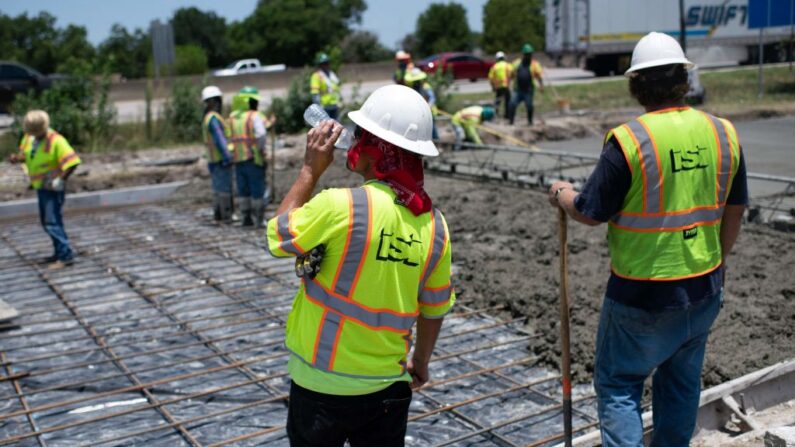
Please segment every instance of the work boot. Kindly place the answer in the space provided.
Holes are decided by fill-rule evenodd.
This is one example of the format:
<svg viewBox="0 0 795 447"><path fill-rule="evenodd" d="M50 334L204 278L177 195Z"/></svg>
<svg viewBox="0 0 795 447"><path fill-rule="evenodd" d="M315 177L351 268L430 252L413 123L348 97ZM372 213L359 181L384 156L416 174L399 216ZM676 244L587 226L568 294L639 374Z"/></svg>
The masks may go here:
<svg viewBox="0 0 795 447"><path fill-rule="evenodd" d="M265 204L264 200L258 200L254 199L253 202L252 213L253 215L254 225L256 229L262 228L264 224L264 220Z"/></svg>
<svg viewBox="0 0 795 447"><path fill-rule="evenodd" d="M216 223L221 221L221 198L219 193L214 193L213 198L213 219Z"/></svg>
<svg viewBox="0 0 795 447"><path fill-rule="evenodd" d="M228 224L232 223L233 202L233 198L231 194L223 193L219 193L221 222Z"/></svg>
<svg viewBox="0 0 795 447"><path fill-rule="evenodd" d="M241 197L239 200L239 207L241 215L242 221L242 226L247 227L255 225L252 219L252 199L249 197Z"/></svg>
<svg viewBox="0 0 795 447"><path fill-rule="evenodd" d="M48 265L47 268L51 270L56 270L61 269L74 264L74 258L69 258L71 259L62 260L58 260Z"/></svg>

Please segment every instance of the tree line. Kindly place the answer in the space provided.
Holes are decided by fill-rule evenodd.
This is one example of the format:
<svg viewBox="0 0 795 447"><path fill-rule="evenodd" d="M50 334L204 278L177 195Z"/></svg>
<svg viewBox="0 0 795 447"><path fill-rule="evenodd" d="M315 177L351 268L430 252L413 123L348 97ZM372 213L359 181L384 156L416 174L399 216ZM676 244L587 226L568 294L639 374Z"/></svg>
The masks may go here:
<svg viewBox="0 0 795 447"><path fill-rule="evenodd" d="M174 74L203 74L209 67L222 67L237 59L258 58L265 64L283 63L289 66L309 65L318 51L337 52L343 62L370 62L390 59L394 52L383 45L374 33L355 29L367 8L365 0L259 0L253 12L242 20L229 22L214 12L191 7L177 9L169 20L173 28L176 47ZM48 13L42 12L35 16L24 14L14 17L0 13L0 59L20 61L44 73L71 73L77 65L95 73L117 73L126 78L140 78L152 75L152 50L148 31L140 28L130 29L120 24L113 25L107 38L95 46L88 41L85 27L74 25L59 26L55 17ZM544 22L542 0L489 0L483 9L483 34L471 32L466 17L466 9L458 3L432 3L418 17L415 28L396 45L413 53L416 58L444 51L470 51L478 47L489 53L499 50L514 52L527 40L540 49L543 45Z"/></svg>

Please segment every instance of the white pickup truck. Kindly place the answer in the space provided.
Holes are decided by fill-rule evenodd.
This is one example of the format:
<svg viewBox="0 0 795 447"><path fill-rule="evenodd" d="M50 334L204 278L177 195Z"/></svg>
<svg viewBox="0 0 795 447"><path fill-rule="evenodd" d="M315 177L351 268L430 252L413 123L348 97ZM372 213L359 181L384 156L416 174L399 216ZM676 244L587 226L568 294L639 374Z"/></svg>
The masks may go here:
<svg viewBox="0 0 795 447"><path fill-rule="evenodd" d="M217 77L224 76L233 76L242 74L257 73L262 73L282 71L286 69L285 65L281 64L262 66L258 59L241 59L233 62L223 69L215 70L212 74Z"/></svg>

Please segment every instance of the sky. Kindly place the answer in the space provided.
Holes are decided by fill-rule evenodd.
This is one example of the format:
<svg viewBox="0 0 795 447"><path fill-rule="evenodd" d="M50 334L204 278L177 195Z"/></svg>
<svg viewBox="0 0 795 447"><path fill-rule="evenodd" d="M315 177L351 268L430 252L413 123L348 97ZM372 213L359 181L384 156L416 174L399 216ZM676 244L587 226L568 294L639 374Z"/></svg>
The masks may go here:
<svg viewBox="0 0 795 447"><path fill-rule="evenodd" d="M245 18L253 11L258 0L55 0L0 0L0 12L7 15L15 16L26 12L30 15L36 15L41 11L46 11L55 16L59 27L63 27L71 23L87 27L89 41L96 45L107 37L113 23L120 23L129 29L138 27L147 29L151 21L157 19L164 23L177 8L193 6L206 11L213 11L226 18L228 22ZM417 17L433 2L426 0L367 0L368 7L358 28L374 32L386 47L396 49L399 41L407 34L414 30ZM487 0L456 0L467 9L467 15L470 27L474 31L482 31L482 9ZM437 3L448 3L448 0L436 0Z"/></svg>

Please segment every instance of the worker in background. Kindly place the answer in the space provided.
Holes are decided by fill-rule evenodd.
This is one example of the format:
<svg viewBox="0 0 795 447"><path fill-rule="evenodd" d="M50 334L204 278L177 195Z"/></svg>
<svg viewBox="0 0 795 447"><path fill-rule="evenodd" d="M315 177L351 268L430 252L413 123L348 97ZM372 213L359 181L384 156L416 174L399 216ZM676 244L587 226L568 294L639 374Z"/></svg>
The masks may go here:
<svg viewBox="0 0 795 447"><path fill-rule="evenodd" d="M415 67L408 73L406 75L404 79L405 85L420 93L430 106L433 118L432 139L437 140L438 138L438 131L435 123L438 112L438 108L436 105L436 97L433 88L427 81L428 75L420 69Z"/></svg>
<svg viewBox="0 0 795 447"><path fill-rule="evenodd" d="M238 198L238 204L242 219L242 226L252 226L259 228L263 225L264 212L266 203L263 199L266 187L266 142L267 128L275 121L275 117L267 118L258 110L260 98L257 88L246 86L241 89L233 102L235 108L230 115L229 122Z"/></svg>
<svg viewBox="0 0 795 447"><path fill-rule="evenodd" d="M356 124L354 145L348 150L347 167L365 180L361 187L326 189L311 198L312 192L334 157L334 143L342 132L342 126L329 120L309 131L303 167L267 228L268 249L275 257L297 256L301 283L287 321L286 346L289 351L288 370L291 378L287 430L291 446L343 446L347 440L354 446L403 446L412 388L420 387L429 380L429 360L444 318L454 304L455 295L451 281L451 245L446 222L423 188L422 157L439 155L431 137L432 116L426 100L406 86L389 85L372 92L360 109L347 115ZM416 338L412 355L412 328L416 321Z"/></svg>
<svg viewBox="0 0 795 447"><path fill-rule="evenodd" d="M410 73L415 67L412 61L411 55L407 52L402 50L398 50L395 55L395 59L397 63L397 68L393 76L394 82L400 85L406 85L405 77L407 73Z"/></svg>
<svg viewBox="0 0 795 447"><path fill-rule="evenodd" d="M507 119L511 118L509 114L511 101L510 84L513 74L513 66L505 60L505 55L502 51L498 51L495 56L496 60L495 64L489 69L488 76L492 89L495 94L495 111L499 111L501 102L504 102L504 117Z"/></svg>
<svg viewBox="0 0 795 447"><path fill-rule="evenodd" d="M550 186L549 201L565 210L574 220L593 226L608 221L608 239L612 271L608 282L597 336L594 378L602 435L602 446L643 446L641 398L645 380L652 372L653 430L652 446L688 446L695 424L700 395L701 373L708 333L722 305L727 258L738 235L747 200L746 167L733 123L683 105L689 87L687 69L692 66L675 39L665 34L653 32L640 39L633 52L631 66L627 71L631 93L647 113L608 132L598 164L580 193L568 182L557 182Z"/></svg>
<svg viewBox="0 0 795 447"><path fill-rule="evenodd" d="M479 134L477 128L482 122L491 120L494 116L494 109L486 106L470 106L456 112L452 117L451 120L455 134L455 143L454 150L460 150L462 141L470 142L479 145L483 144Z"/></svg>
<svg viewBox="0 0 795 447"><path fill-rule="evenodd" d="M208 152L208 167L211 177L214 206L214 220L218 222L231 223L233 210L232 179L233 170L231 153L229 153L227 139L229 131L221 114L222 108L222 92L217 86L207 86L202 91L202 99L205 104L205 108L202 129L204 142Z"/></svg>
<svg viewBox="0 0 795 447"><path fill-rule="evenodd" d="M319 68L310 76L310 91L313 103L318 104L324 108L330 118L336 120L339 112L340 94L340 81L336 74L330 69L330 59L327 54L322 52L317 55L316 61Z"/></svg>
<svg viewBox="0 0 795 447"><path fill-rule="evenodd" d="M534 91L537 86L542 92L544 87L543 80L543 70L539 62L533 59L533 53L534 49L531 44L525 43L522 48L522 57L514 62L512 74L515 78L514 85L514 90L510 105L509 118L510 125L514 123L515 116L519 103L524 102L527 112L528 124L533 125L533 101Z"/></svg>
<svg viewBox="0 0 795 447"><path fill-rule="evenodd" d="M15 163L24 162L28 173L32 188L36 190L38 199L40 221L45 231L51 238L54 248L53 255L44 259L43 262L49 264L48 268L57 269L73 264L75 255L71 247L64 227L62 211L65 200L66 182L81 161L77 154L66 139L56 131L49 128L49 116L44 110L31 110L25 115L22 125L25 134L20 143L20 152L11 156L10 161Z"/></svg>

